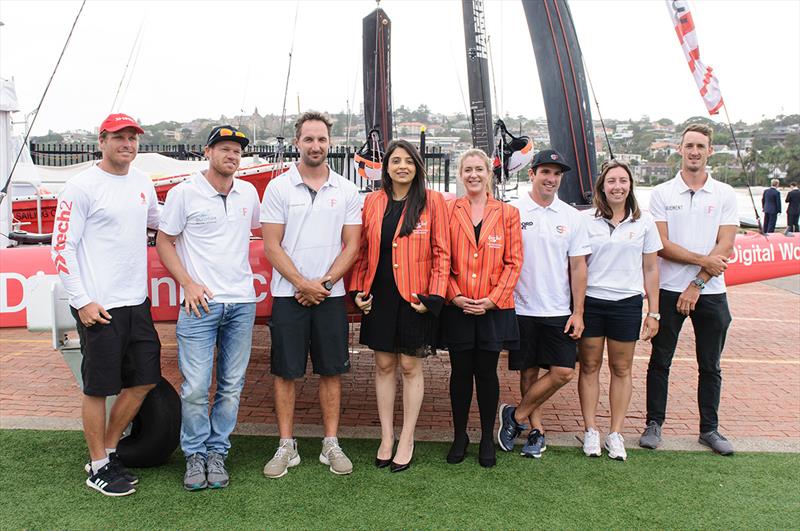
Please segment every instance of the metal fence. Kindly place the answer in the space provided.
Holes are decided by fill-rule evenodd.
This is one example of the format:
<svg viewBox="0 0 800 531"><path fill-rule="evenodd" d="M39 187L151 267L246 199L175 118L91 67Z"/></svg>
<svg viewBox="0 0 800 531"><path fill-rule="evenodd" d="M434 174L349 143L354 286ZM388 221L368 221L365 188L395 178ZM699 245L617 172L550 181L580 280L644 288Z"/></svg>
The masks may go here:
<svg viewBox="0 0 800 531"><path fill-rule="evenodd" d="M35 164L49 166L64 166L101 159L101 154L97 144L67 144L35 143L31 142L30 153ZM423 157L426 167L428 187L440 191L448 190L450 183L450 170L451 154L438 146L426 146ZM361 189L368 189L370 184L357 174L353 162L356 149L351 147L333 146L328 154L328 162L334 170L356 184ZM144 144L139 146L139 153L155 153L180 160L203 160L203 146L196 144L182 144L154 145ZM273 160L277 157L276 146L253 145L246 148L243 152L243 158L256 156L268 160ZM283 159L287 161L295 161L299 159L298 151L289 150L284 152Z"/></svg>

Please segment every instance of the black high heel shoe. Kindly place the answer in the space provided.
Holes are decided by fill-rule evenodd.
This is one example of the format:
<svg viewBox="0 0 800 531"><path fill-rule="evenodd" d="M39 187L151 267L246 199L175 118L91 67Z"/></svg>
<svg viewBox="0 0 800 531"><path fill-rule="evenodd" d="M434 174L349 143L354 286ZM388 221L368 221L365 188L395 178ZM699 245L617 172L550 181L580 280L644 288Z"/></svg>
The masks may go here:
<svg viewBox="0 0 800 531"><path fill-rule="evenodd" d="M493 439L481 439L478 459L480 466L487 468L495 467L496 463L496 450Z"/></svg>
<svg viewBox="0 0 800 531"><path fill-rule="evenodd" d="M376 457L374 463L376 468L380 469L384 468L389 467L392 462L392 458L391 457L387 459L383 459ZM392 448L394 448L396 441L397 440L393 440Z"/></svg>
<svg viewBox="0 0 800 531"><path fill-rule="evenodd" d="M469 437L465 432L462 437L455 437L452 443L446 458L447 464L457 464L464 461L467 451L469 443Z"/></svg>
<svg viewBox="0 0 800 531"><path fill-rule="evenodd" d="M401 472L409 469L413 461L413 455L414 447L412 443L411 451L412 455L408 462L403 464L396 463L393 459L389 465L391 473Z"/></svg>

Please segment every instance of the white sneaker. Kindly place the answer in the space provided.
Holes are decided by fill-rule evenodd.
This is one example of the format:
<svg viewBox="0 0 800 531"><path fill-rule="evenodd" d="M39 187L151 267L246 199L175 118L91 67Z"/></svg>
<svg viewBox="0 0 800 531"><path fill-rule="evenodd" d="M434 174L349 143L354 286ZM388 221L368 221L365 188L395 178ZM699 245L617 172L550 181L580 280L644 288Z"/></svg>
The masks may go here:
<svg viewBox="0 0 800 531"><path fill-rule="evenodd" d="M600 444L600 435L598 431L590 427L584 434L583 449L584 454L588 457L598 457L602 455L602 452Z"/></svg>
<svg viewBox="0 0 800 531"><path fill-rule="evenodd" d="M301 460L297 450L297 445L295 440L290 440L279 446L274 456L265 466L262 473L269 478L280 478L287 474L289 468L299 465Z"/></svg>
<svg viewBox="0 0 800 531"><path fill-rule="evenodd" d="M627 457L623 436L617 432L613 432L606 436L604 445L608 453L609 458L622 461L626 461Z"/></svg>

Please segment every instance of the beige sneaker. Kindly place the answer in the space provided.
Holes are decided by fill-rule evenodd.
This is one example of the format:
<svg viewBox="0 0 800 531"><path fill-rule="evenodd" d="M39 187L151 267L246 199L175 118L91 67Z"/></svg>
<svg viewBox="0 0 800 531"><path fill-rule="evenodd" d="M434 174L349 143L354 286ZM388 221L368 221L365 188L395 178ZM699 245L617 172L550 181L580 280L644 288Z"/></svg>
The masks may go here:
<svg viewBox="0 0 800 531"><path fill-rule="evenodd" d="M333 473L339 475L346 475L352 473L353 467L352 463L338 444L338 440L334 438L331 442L327 442L323 441L322 451L319 457L320 462L325 465L329 466L329 470Z"/></svg>
<svg viewBox="0 0 800 531"><path fill-rule="evenodd" d="M297 466L301 460L297 450L297 445L295 440L285 442L279 446L273 458L264 466L263 473L267 478L279 478L287 474L289 467Z"/></svg>

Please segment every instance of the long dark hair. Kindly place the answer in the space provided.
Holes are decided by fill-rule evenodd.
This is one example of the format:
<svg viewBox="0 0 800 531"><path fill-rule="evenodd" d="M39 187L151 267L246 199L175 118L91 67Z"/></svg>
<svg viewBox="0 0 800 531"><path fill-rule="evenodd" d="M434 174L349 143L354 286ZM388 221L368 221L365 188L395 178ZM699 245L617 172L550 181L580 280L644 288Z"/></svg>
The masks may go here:
<svg viewBox="0 0 800 531"><path fill-rule="evenodd" d="M406 202L404 219L398 236L407 236L415 229L422 211L426 207L425 165L416 147L406 140L401 139L390 142L383 159L382 170L382 187L390 201L393 197L392 186L393 182L388 173L389 161L394 151L400 148L404 149L412 158L415 168L415 175L410 187Z"/></svg>
<svg viewBox="0 0 800 531"><path fill-rule="evenodd" d="M612 219L613 213L605 195L604 186L606 175L614 168L622 168L628 175L630 183L630 190L625 202L625 217L631 216L632 220L638 220L641 215L640 209L634 193L634 181L631 170L627 164L614 159L603 163L600 174L595 181L595 188L593 200L594 205L597 209L595 216L607 219Z"/></svg>

